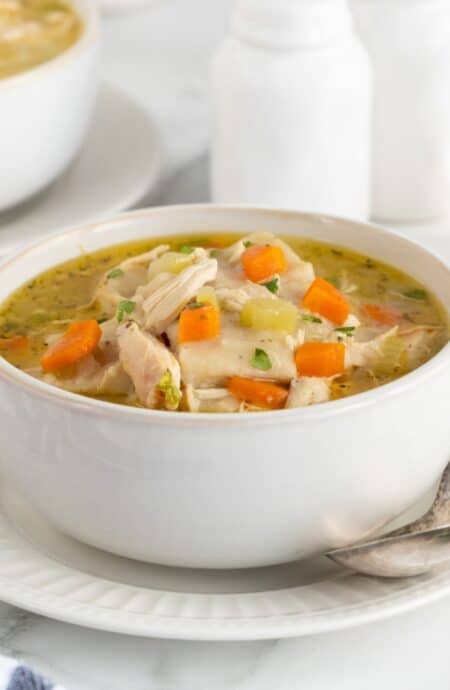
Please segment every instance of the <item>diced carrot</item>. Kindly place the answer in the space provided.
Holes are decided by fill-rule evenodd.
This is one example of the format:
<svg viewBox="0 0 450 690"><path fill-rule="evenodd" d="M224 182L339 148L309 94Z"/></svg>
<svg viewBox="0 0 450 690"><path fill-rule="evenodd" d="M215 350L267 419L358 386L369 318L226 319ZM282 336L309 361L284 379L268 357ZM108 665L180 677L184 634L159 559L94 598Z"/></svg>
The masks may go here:
<svg viewBox="0 0 450 690"><path fill-rule="evenodd" d="M184 309L180 315L178 337L180 343L191 341L197 341L213 339L220 335L220 312L213 304L203 304L202 305Z"/></svg>
<svg viewBox="0 0 450 690"><path fill-rule="evenodd" d="M282 247L269 245L254 245L245 250L241 256L241 260L245 276L250 280L254 282L260 282L267 279L276 274L282 273L286 271L288 266Z"/></svg>
<svg viewBox="0 0 450 690"><path fill-rule="evenodd" d="M64 334L52 345L47 350L41 359L41 363L42 369L46 372L50 372L58 370L75 363L87 355L93 352L99 343L102 333L99 325L96 320L86 320L72 323Z"/></svg>
<svg viewBox="0 0 450 690"><path fill-rule="evenodd" d="M313 282L304 296L302 302L302 306L312 312L320 314L334 323L341 325L345 322L348 317L350 310L349 304L340 291L327 281L318 276Z"/></svg>
<svg viewBox="0 0 450 690"><path fill-rule="evenodd" d="M343 373L345 369L345 347L342 343L320 342L307 342L302 345L296 350L295 359L298 373L300 376L313 377L329 377Z"/></svg>
<svg viewBox="0 0 450 690"><path fill-rule="evenodd" d="M18 336L20 335L9 338L0 338L0 351L17 351L22 349L26 347L29 343L29 338L26 336Z"/></svg>
<svg viewBox="0 0 450 690"><path fill-rule="evenodd" d="M373 320L383 325L394 325L399 322L401 316L399 312L392 310L386 309L380 306L372 304L366 304L363 308L366 314Z"/></svg>
<svg viewBox="0 0 450 690"><path fill-rule="evenodd" d="M283 408L288 396L288 391L284 388L274 383L251 379L236 376L231 378L228 384L228 391L240 400L260 407L272 409L278 409Z"/></svg>

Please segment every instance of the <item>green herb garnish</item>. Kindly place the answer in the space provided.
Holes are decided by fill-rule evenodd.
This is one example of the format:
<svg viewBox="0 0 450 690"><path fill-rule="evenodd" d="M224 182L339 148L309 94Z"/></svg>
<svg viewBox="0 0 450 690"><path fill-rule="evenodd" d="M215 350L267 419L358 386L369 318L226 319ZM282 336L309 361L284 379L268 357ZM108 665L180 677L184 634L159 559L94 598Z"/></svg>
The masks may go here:
<svg viewBox="0 0 450 690"><path fill-rule="evenodd" d="M167 369L162 376L159 381L157 385L157 389L164 394L165 404L167 408L172 409L176 409L180 402L181 397L179 389L174 385L173 378L171 373L169 369Z"/></svg>
<svg viewBox="0 0 450 690"><path fill-rule="evenodd" d="M107 278L110 279L114 279L123 276L124 274L123 270L119 268L117 268L112 270L107 274Z"/></svg>
<svg viewBox="0 0 450 690"><path fill-rule="evenodd" d="M122 300L118 305L116 314L118 323L122 323L125 314L130 314L134 311L136 304L134 301L128 300Z"/></svg>
<svg viewBox="0 0 450 690"><path fill-rule="evenodd" d="M353 336L354 330L355 332L355 327L349 327L351 326L347 327L343 327L335 328L335 332L344 334L349 336Z"/></svg>
<svg viewBox="0 0 450 690"><path fill-rule="evenodd" d="M201 302L197 301L195 301L186 305L186 308L192 310L197 309L201 307L205 306L205 304Z"/></svg>
<svg viewBox="0 0 450 690"><path fill-rule="evenodd" d="M272 368L272 364L269 356L263 349L256 348L251 362L252 366L257 369L264 371L268 371Z"/></svg>
<svg viewBox="0 0 450 690"><path fill-rule="evenodd" d="M249 242L248 240L243 242L245 248L248 248L254 245L254 243L250 241Z"/></svg>
<svg viewBox="0 0 450 690"><path fill-rule="evenodd" d="M406 298L417 300L426 300L428 296L426 291L423 289L418 288L415 288L408 290L403 293Z"/></svg>
<svg viewBox="0 0 450 690"><path fill-rule="evenodd" d="M271 293L275 294L278 292L279 288L279 279L275 278L265 283L263 283L263 286L267 288Z"/></svg>
<svg viewBox="0 0 450 690"><path fill-rule="evenodd" d="M303 321L305 321L315 323L322 323L322 319L321 319L318 317L308 314L302 314L301 317Z"/></svg>
<svg viewBox="0 0 450 690"><path fill-rule="evenodd" d="M179 247L179 252L183 254L188 255L194 252L196 248L190 245L183 245Z"/></svg>

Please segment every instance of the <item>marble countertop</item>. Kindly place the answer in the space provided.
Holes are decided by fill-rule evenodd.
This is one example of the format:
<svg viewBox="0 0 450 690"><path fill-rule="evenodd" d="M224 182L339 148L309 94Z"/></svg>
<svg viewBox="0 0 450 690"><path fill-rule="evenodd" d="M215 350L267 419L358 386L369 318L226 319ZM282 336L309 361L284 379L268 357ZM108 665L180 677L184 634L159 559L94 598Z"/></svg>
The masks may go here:
<svg viewBox="0 0 450 690"><path fill-rule="evenodd" d="M312 690L370 690L381 687L419 690L436 685L447 688L450 683L447 642L450 617L450 598L396 618L349 631L286 641L234 643L198 643L140 639L88 630L52 621L0 603L0 652L20 658L71 690L290 690L297 687ZM166 141L169 163L166 180L157 198L158 203L200 201L208 198L206 152L208 143L207 72L210 55L225 28L231 0L158 0L151 9L105 17L104 73L107 79L136 99L156 117ZM427 230L417 227L408 230L412 235L430 243L434 248L450 257L450 222Z"/></svg>

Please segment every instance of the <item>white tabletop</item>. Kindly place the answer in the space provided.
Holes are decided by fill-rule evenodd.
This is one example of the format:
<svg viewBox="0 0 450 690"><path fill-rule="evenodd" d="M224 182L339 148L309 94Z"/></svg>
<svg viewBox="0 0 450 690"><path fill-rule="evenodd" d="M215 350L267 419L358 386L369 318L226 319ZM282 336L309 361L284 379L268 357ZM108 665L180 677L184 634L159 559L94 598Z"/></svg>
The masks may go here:
<svg viewBox="0 0 450 690"><path fill-rule="evenodd" d="M449 687L448 636L450 617L450 598L399 617L346 632L286 641L243 643L194 643L139 639L86 630L41 618L0 604L0 652L20 657L72 690L265 690L292 690L297 687L312 690L377 690L381 687L417 690L435 686ZM105 26L104 71L108 80L125 90L155 115L165 136L170 160L170 174L157 201L167 203L206 200L208 195L206 153L207 146L207 65L214 46L225 30L230 0L160 0L150 10L108 17ZM426 226L400 229L450 258L450 222Z"/></svg>

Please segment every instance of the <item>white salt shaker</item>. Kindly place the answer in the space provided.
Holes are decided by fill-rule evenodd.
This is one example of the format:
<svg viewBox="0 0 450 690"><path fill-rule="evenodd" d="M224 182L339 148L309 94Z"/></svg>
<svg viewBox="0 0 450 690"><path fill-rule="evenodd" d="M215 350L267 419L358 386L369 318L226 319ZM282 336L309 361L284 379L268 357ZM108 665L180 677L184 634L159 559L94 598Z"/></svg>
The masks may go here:
<svg viewBox="0 0 450 690"><path fill-rule="evenodd" d="M371 87L369 62L362 44L353 31L352 16L346 0L236 0L230 32L218 49L212 67L213 114L211 164L212 197L217 202L235 202L270 205L363 219L368 218L370 202L370 133Z"/></svg>
<svg viewBox="0 0 450 690"><path fill-rule="evenodd" d="M374 77L373 184L373 216L387 220L419 220L443 215L450 211L450 0L352 0L358 27L372 60Z"/></svg>

